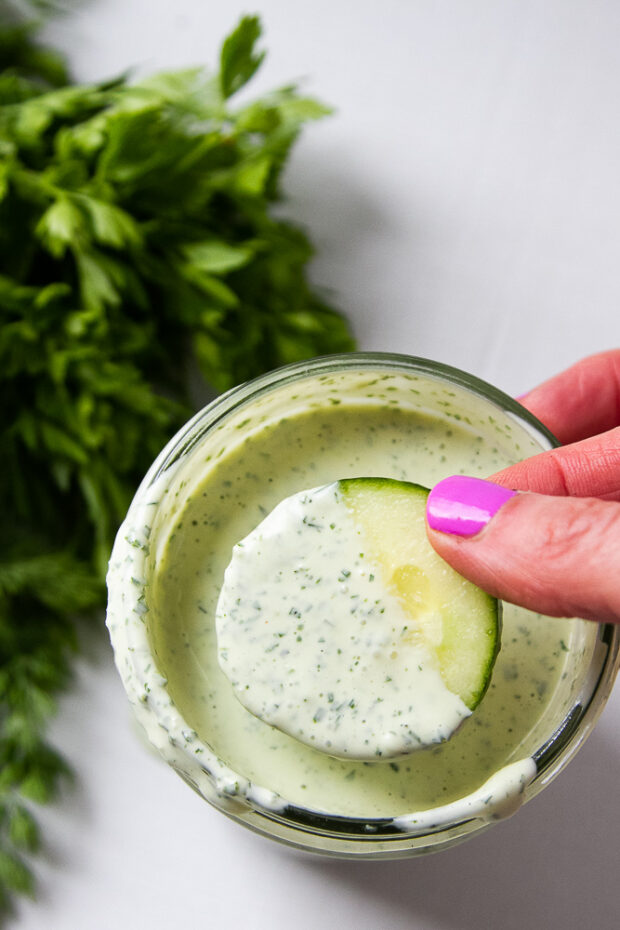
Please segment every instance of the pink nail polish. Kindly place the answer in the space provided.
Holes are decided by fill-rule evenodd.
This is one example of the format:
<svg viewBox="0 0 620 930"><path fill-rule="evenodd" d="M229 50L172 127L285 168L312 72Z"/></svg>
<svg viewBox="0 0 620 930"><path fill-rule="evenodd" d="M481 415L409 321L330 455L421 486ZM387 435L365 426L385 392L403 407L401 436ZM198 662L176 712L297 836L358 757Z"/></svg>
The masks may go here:
<svg viewBox="0 0 620 930"><path fill-rule="evenodd" d="M530 392L525 392L527 393L524 393L515 397L514 399L518 402L521 402L528 396L526 395Z"/></svg>
<svg viewBox="0 0 620 930"><path fill-rule="evenodd" d="M473 536L482 530L507 500L514 496L516 492L489 481L467 476L453 476L440 481L430 492L427 503L427 519L430 528L441 532L464 537Z"/></svg>

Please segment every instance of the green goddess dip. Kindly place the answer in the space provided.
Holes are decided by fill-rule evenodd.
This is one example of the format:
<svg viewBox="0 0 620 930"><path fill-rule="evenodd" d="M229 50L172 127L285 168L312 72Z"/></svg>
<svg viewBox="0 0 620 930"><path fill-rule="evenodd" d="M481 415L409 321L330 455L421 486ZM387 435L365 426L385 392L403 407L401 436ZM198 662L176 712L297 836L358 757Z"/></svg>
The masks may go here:
<svg viewBox="0 0 620 930"><path fill-rule="evenodd" d="M581 621L543 618L510 605L504 605L502 643L489 688L480 705L450 740L398 760L370 762L334 758L299 741L255 717L240 703L219 665L213 615L232 550L281 500L303 489L319 487L346 477L380 476L421 483L428 487L449 474L464 473L484 477L520 458L541 450L525 428L496 421L478 399L431 382L424 387L416 376L349 372L342 375L316 377L297 390L286 384L271 398L239 410L230 422L216 427L204 449L196 447L159 527L155 549L150 527L123 527L124 546L111 564L110 578L130 570L131 553L151 545L149 577L135 581L144 586L143 605L152 655L174 707L187 723L188 743L205 746L246 785L260 786L300 808L360 818L407 817L413 813L447 805L458 823L460 799L475 795L487 781L494 785L522 759L528 762L517 771L521 782L532 779L536 769L529 757L562 722L580 685L595 644L596 626ZM144 507L161 505L156 483ZM434 414L425 413L424 390L432 401ZM149 703L148 684L142 699Z"/></svg>

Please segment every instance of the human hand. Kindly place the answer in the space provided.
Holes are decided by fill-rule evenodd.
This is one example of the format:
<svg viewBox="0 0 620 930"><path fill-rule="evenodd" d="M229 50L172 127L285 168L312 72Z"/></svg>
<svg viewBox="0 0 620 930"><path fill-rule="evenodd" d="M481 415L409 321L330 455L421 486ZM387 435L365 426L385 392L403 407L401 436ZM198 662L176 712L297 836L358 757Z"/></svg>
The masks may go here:
<svg viewBox="0 0 620 930"><path fill-rule="evenodd" d="M531 391L520 401L566 445L527 459L496 474L488 481L458 476L441 481L430 492L427 508L428 535L433 546L456 570L494 596L551 616L573 616L600 621L620 622L620 350L611 350L585 359Z"/></svg>

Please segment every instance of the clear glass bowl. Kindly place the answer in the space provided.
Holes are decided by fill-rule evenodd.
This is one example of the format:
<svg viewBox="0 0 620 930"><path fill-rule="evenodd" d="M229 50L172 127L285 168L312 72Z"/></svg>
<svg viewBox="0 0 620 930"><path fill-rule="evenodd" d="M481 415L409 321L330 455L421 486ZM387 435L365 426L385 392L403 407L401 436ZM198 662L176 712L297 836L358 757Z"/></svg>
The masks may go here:
<svg viewBox="0 0 620 930"><path fill-rule="evenodd" d="M116 541L110 564L108 623L116 661L127 694L150 742L197 793L230 817L256 831L293 846L327 855L356 858L385 858L415 855L450 846L484 829L534 796L562 770L592 729L609 695L618 667L620 627L573 621L563 672L542 712L506 755L503 765L522 766L519 789L501 809L486 810L479 791L424 810L384 809L379 816L346 814L326 802L306 805L253 778L221 756L207 728L191 725L174 695L173 677L166 678L160 631L167 622L154 594L165 570L167 547L182 523L187 507L213 469L253 437L267 434L271 424L301 416L308 411L373 407L374 412L410 411L471 435L472 448L492 448L497 468L557 445L548 431L517 402L473 376L434 362L405 356L376 353L359 353L323 358L282 368L230 391L202 410L172 439L153 464L137 492ZM465 468L448 456L442 468L446 475Z"/></svg>

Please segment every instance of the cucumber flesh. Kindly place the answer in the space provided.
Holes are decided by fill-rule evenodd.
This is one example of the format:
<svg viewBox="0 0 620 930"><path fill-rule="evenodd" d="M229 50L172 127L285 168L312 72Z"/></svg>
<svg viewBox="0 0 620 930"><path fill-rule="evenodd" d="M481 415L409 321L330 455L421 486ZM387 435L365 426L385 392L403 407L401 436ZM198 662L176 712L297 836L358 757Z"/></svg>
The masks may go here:
<svg viewBox="0 0 620 930"><path fill-rule="evenodd" d="M297 494L280 503L250 535L234 548L216 610L219 661L239 700L257 717L314 748L334 756L378 761L398 757L449 738L478 705L489 683L500 639L500 604L460 576L437 555L427 540L425 524L427 489L415 484L381 478L354 478Z"/></svg>

